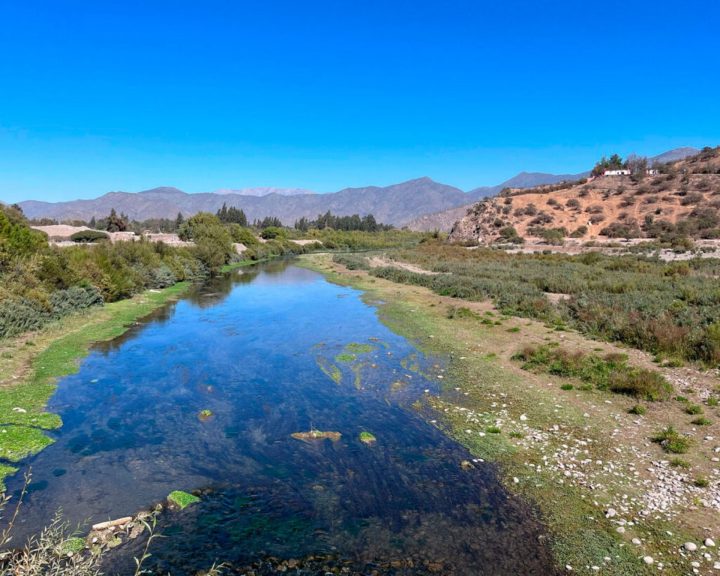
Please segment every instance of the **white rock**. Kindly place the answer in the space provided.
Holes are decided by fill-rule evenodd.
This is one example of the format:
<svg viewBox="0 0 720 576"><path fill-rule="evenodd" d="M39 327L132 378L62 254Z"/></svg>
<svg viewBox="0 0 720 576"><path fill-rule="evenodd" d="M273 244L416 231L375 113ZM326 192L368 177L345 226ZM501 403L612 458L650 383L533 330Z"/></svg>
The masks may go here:
<svg viewBox="0 0 720 576"><path fill-rule="evenodd" d="M606 517L608 518L612 518L616 516L617 514L616 510L612 508L609 508L606 512Z"/></svg>
<svg viewBox="0 0 720 576"><path fill-rule="evenodd" d="M635 545L641 545L641 540L638 538L633 538L631 542Z"/></svg>
<svg viewBox="0 0 720 576"><path fill-rule="evenodd" d="M644 556L643 559L644 563L648 565L652 565L654 563L654 559L650 556Z"/></svg>
<svg viewBox="0 0 720 576"><path fill-rule="evenodd" d="M695 543L691 542L686 542L683 546L684 549L690 552L693 552L697 550L697 546Z"/></svg>
<svg viewBox="0 0 720 576"><path fill-rule="evenodd" d="M715 547L715 543L713 539L711 538L707 538L704 542L705 546L710 547Z"/></svg>
<svg viewBox="0 0 720 576"><path fill-rule="evenodd" d="M623 534L624 534L626 530L625 529L623 526L619 526L616 530L618 533Z"/></svg>

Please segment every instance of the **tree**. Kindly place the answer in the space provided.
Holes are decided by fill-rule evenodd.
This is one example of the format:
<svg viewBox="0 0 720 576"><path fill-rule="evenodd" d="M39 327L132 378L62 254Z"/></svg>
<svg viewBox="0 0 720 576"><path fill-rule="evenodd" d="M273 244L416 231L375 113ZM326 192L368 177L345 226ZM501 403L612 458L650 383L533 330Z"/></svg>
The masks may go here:
<svg viewBox="0 0 720 576"><path fill-rule="evenodd" d="M175 220L175 230L179 230L182 225L184 221L184 218L181 212L178 212L177 216Z"/></svg>
<svg viewBox="0 0 720 576"><path fill-rule="evenodd" d="M216 215L222 223L235 223L246 228L247 225L247 218L243 210L232 206L228 208L225 202L217 212Z"/></svg>
<svg viewBox="0 0 720 576"><path fill-rule="evenodd" d="M228 262L234 251L230 234L218 217L210 213L200 212L183 223L179 230L178 234L182 240L192 240L195 244L195 252L197 257L207 268L211 274L216 274L224 264Z"/></svg>
<svg viewBox="0 0 720 576"><path fill-rule="evenodd" d="M120 216L118 216L114 208L112 208L110 214L107 219L106 231L111 232L121 232L127 230L127 222Z"/></svg>

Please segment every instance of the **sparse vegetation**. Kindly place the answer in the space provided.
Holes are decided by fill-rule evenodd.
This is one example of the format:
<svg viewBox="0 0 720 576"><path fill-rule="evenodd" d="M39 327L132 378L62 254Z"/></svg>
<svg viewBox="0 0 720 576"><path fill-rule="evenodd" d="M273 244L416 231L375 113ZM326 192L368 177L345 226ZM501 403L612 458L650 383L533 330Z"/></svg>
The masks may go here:
<svg viewBox="0 0 720 576"><path fill-rule="evenodd" d="M672 387L659 373L640 368L630 367L625 356L613 354L602 357L581 352L570 352L562 348L547 346L536 347L528 346L513 356L513 359L523 362L522 367L527 370L544 372L563 377L572 377L593 385L595 388L633 396L650 401L668 400L672 392Z"/></svg>
<svg viewBox="0 0 720 576"><path fill-rule="evenodd" d="M510 254L482 248L470 252L462 247L426 241L413 250L401 250L395 258L437 273L433 275L420 274L393 267L377 268L370 271L372 275L397 282L425 286L439 294L471 300L491 299L503 313L543 320L555 325L561 323L596 338L623 342L634 347L671 358L701 362L713 367L720 364L720 298L716 283L720 265L717 260L693 260L681 263L667 263L635 256L605 256L594 252L579 256ZM546 293L562 293L570 297L553 302L547 300ZM360 257L340 257L338 261L362 266Z"/></svg>

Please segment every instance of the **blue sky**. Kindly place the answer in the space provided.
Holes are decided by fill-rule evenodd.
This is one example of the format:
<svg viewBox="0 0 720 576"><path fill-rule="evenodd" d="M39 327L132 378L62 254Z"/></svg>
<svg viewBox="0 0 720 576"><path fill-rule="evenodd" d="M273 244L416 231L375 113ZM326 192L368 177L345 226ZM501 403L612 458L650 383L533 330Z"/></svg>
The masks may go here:
<svg viewBox="0 0 720 576"><path fill-rule="evenodd" d="M168 184L192 192L258 186L303 187L325 192L348 186L383 185L425 175L463 189L500 182L521 170L571 173L589 168L597 157L614 152L653 154L681 145L720 145L719 3L710 0L678 2L478 1L215 1L66 1L0 0L0 200L11 202L29 198L53 200L93 197L111 190L135 191Z"/></svg>

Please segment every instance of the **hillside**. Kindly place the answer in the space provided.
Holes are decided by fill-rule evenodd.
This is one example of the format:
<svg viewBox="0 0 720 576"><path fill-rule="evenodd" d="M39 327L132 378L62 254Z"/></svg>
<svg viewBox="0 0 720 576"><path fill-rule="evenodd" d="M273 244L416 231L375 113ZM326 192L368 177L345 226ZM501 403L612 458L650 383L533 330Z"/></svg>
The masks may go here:
<svg viewBox="0 0 720 576"><path fill-rule="evenodd" d="M479 200L497 195L507 188L515 189L528 188L533 188L544 185L558 184L562 182L573 182L587 177L591 174L587 172L575 174L555 174L536 172L520 172L520 173L496 186L479 187L468 192L471 202L461 207L456 207L433 213L425 214L408 222L407 227L412 230L421 231L429 231L438 230L444 232L450 232L454 224L463 217L470 208ZM682 147L648 158L649 164L661 163L679 160L699 153L699 150L691 147Z"/></svg>
<svg viewBox="0 0 720 576"><path fill-rule="evenodd" d="M329 211L337 215L361 214L373 214L379 222L400 226L422 214L441 210L468 203L468 196L459 189L435 182L429 178L421 178L385 187L348 188L331 194L300 194L284 195L276 193L261 195L241 195L230 192L189 194L175 188L168 187L158 188L137 193L112 192L95 199L54 203L31 201L20 202L20 206L28 218L49 218L57 220L87 220L106 216L113 209L126 214L132 219L143 220L151 218L174 218L180 211L185 217L201 211L215 212L225 203L243 209L250 221L276 215L285 225L291 225L301 217L314 218L319 214Z"/></svg>
<svg viewBox="0 0 720 576"><path fill-rule="evenodd" d="M506 189L498 196L474 204L452 229L451 240L459 242L477 242L490 243L502 240L534 239L558 242L566 235L584 241L602 238L649 238L662 237L668 239L687 236L697 238L720 238L720 148L707 148L696 155L658 165L658 174L635 176L601 176L581 180L575 183L542 186L530 189Z"/></svg>

